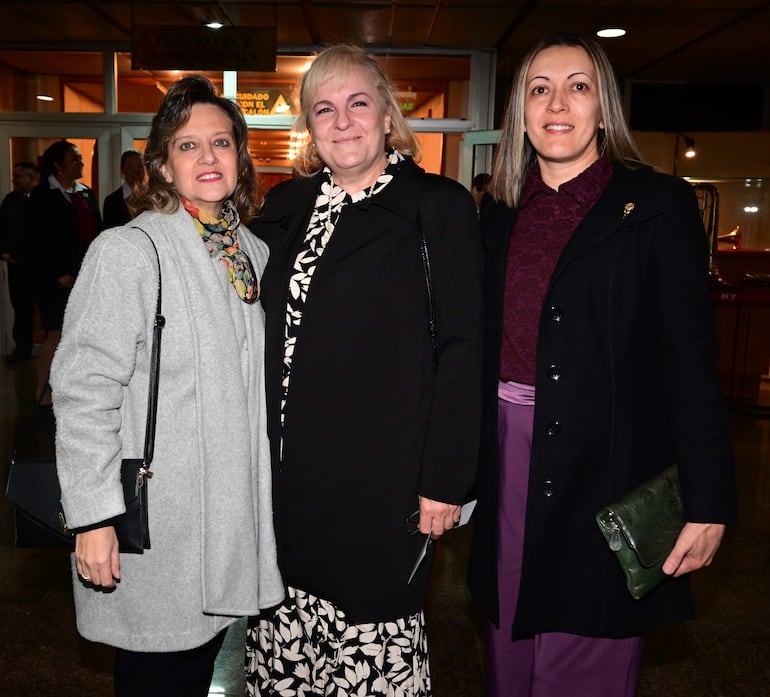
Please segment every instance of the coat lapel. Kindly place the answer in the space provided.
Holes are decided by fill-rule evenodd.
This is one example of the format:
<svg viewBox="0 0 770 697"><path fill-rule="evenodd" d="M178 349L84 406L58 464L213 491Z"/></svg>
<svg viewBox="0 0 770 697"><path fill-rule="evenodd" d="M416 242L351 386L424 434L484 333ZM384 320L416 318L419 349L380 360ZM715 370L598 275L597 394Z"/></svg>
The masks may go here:
<svg viewBox="0 0 770 697"><path fill-rule="evenodd" d="M639 170L631 170L616 163L611 181L595 206L591 209L570 238L556 265L551 281L552 284L573 261L624 229L660 214L663 209L657 202L650 200L643 186L633 182ZM629 191L638 192L638 196L629 197Z"/></svg>

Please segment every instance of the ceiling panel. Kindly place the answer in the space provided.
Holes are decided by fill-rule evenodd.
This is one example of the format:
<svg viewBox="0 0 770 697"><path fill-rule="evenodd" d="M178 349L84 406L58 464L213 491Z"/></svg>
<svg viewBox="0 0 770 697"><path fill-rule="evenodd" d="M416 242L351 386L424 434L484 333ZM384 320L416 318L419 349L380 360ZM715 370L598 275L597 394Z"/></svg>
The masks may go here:
<svg viewBox="0 0 770 697"><path fill-rule="evenodd" d="M197 26L205 17L213 16L243 26L275 25L279 48L311 46L345 39L379 48L497 48L499 75L509 78L527 48L549 31L570 30L592 34L598 27L619 22L629 30L626 38L603 42L621 79L681 81L685 80L770 82L770 0L511 0L361 0L345 2L324 0L68 0L4 0L0 5L0 48L38 47L59 48L114 46L129 51L132 23Z"/></svg>
<svg viewBox="0 0 770 697"><path fill-rule="evenodd" d="M442 10L438 14L434 30L431 35L432 43L436 45L449 47L492 48L496 46L503 32L513 20L516 14L511 8L510 4L504 7L489 7L480 12L478 7L470 6L466 3L464 7L448 8L442 6ZM458 32L458 27L467 29Z"/></svg>
<svg viewBox="0 0 770 697"><path fill-rule="evenodd" d="M278 46L306 46L316 43L301 10L295 2L290 6L279 5L275 15L276 36ZM249 23L244 23L244 26L273 26L273 24L255 19Z"/></svg>
<svg viewBox="0 0 770 697"><path fill-rule="evenodd" d="M628 35L622 39L602 41L620 78L669 81L698 80L702 81L723 80L727 76L743 73L746 79L770 83L770 44L766 38L770 29L770 4L766 0L741 2L698 0L686 2L662 2L658 0L643 2L611 3L560 0L537 2L521 20L508 40L500 48L500 72L510 72L528 48L541 36L550 31L572 30L590 34L599 27L617 23L627 29ZM755 46L759 52L752 59L744 47L746 43Z"/></svg>
<svg viewBox="0 0 770 697"><path fill-rule="evenodd" d="M320 30L323 42L331 42L349 40L358 43L374 45L388 45L391 13L391 7L383 3L375 3L359 6L355 3L350 3L349 7L341 10L340 3L329 5L310 3L313 8L312 13ZM424 25L421 15L425 10L418 8L413 11L418 19L415 23L417 28Z"/></svg>

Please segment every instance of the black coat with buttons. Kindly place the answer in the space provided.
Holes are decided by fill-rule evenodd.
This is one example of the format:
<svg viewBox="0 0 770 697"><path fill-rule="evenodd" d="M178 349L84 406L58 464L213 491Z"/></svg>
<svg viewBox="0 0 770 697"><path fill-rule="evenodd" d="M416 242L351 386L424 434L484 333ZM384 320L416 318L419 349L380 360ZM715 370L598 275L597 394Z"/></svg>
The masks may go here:
<svg viewBox="0 0 770 697"><path fill-rule="evenodd" d="M707 288L707 244L694 193L685 181L642 167L634 170L616 164L611 183L570 239L553 272L541 312L537 343L536 400L521 585L513 631L516 636L555 631L606 637L634 636L649 628L681 621L693 615L688 578L671 579L640 601L628 594L622 572L594 520L595 512L676 461L679 465L687 521L732 523L736 515L734 464L728 420L716 373L717 350L713 308ZM485 255L485 349L482 441L477 486L479 502L469 569L470 590L488 616L497 622L498 606L496 571L498 477L497 390L502 330L504 275L517 211L489 201L480 214Z"/></svg>

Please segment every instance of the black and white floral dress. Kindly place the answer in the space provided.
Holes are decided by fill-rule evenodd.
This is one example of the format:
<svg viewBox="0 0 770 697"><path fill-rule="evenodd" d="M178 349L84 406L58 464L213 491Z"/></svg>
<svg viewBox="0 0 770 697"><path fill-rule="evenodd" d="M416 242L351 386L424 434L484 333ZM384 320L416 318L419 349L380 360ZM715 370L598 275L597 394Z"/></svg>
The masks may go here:
<svg viewBox="0 0 770 697"><path fill-rule="evenodd" d="M429 697L431 689L424 615L422 611L390 621L355 624L348 623L345 613L331 602L300 589L289 587L287 600L272 613L258 619L248 632L246 658L247 694L254 696L296 697L321 695L331 697L382 695L397 697ZM328 168L322 170L324 176L303 243L296 257L290 277L285 321L284 354L282 374L281 423L283 427L286 404L289 398L293 355L301 334L303 309L312 287L313 274L345 206L375 195L388 185L404 156L389 148L387 168L370 187L352 196L336 184Z"/></svg>

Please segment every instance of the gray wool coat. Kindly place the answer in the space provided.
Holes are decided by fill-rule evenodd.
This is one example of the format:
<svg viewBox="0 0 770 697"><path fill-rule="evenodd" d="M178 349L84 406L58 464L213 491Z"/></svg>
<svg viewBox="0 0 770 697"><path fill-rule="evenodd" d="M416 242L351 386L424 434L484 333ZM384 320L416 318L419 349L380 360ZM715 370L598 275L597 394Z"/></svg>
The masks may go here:
<svg viewBox="0 0 770 697"><path fill-rule="evenodd" d="M169 651L190 649L205 643L239 616L253 615L282 601L284 590L277 566L272 517L269 450L267 441L264 396L264 314L260 302L248 306L237 297L222 262L211 259L189 214L181 206L175 214L144 212L131 223L147 232L157 246L162 274L162 312L166 320L162 341L157 428L149 494L151 548L142 555L121 554L121 580L113 593L97 592L83 585L72 566L78 629L85 638L134 651ZM90 247L67 306L62 336L51 368L51 382L56 420L56 454L64 511L70 527L80 528L109 519L124 511L119 476L120 459L142 457L149 377L149 360L158 283L158 262L147 235L129 225L104 232ZM242 225L238 240L252 261L259 279L267 260L267 248Z"/></svg>

